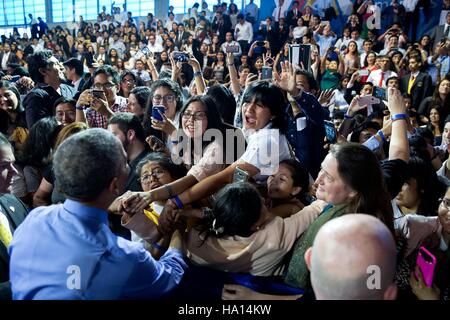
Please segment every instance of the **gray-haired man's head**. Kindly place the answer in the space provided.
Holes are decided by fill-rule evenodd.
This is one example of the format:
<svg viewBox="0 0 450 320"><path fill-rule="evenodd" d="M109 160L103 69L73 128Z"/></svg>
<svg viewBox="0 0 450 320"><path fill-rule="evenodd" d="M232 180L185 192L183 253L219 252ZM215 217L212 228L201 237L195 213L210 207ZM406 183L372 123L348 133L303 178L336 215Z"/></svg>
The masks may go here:
<svg viewBox="0 0 450 320"><path fill-rule="evenodd" d="M56 187L70 199L82 201L94 201L104 192L109 190L113 196L118 196L122 193L129 171L126 161L126 155L120 141L111 133L103 129L93 128L74 135L69 138L60 145L56 152L53 160L53 164L56 181Z"/></svg>

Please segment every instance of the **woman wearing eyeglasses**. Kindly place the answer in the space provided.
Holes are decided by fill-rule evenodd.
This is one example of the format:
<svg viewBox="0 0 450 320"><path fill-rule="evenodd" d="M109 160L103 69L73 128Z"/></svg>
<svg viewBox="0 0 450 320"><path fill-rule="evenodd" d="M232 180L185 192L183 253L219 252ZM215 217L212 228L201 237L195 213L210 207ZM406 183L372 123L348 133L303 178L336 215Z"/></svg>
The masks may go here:
<svg viewBox="0 0 450 320"><path fill-rule="evenodd" d="M150 88L150 95L146 107L147 111L144 117L144 128L146 136L155 136L166 144L166 146L170 148L170 136L176 129L178 125L178 119L177 115L183 104L183 100L181 90L178 84L168 79L159 79L154 82ZM161 115L163 119L162 121L152 118L152 114L153 106L163 106L165 110Z"/></svg>
<svg viewBox="0 0 450 320"><path fill-rule="evenodd" d="M139 180L144 192L149 192L183 177L187 174L184 166L175 164L168 155L161 153L155 152L148 155L140 161L136 168L136 172L139 176ZM161 236L157 230L158 219L164 207L164 201L154 201L146 208L142 217L149 220L146 225L150 227L144 240L135 234L137 233L132 232L132 241L141 242L148 248L154 257L158 256L161 252L160 248L169 246L170 238L160 240ZM125 213L122 217L121 223L128 228L133 227L136 220L130 222L130 215Z"/></svg>

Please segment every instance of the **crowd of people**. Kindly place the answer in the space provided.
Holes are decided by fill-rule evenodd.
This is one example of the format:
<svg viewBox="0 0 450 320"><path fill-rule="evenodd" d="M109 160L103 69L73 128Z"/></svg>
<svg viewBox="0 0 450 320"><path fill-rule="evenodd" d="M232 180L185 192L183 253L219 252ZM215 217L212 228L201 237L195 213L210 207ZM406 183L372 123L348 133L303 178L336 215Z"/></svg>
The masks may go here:
<svg viewBox="0 0 450 320"><path fill-rule="evenodd" d="M15 30L9 38L3 36L0 46L1 77L0 91L0 299L128 299L132 298L203 299L404 299L450 299L450 160L450 0L443 1L441 24L419 38L409 38L405 26L405 7L394 0L382 13L389 25L382 29L370 28L367 22L375 12L372 0L356 0L343 30L335 29L332 11L296 1L288 5L279 0L271 17L261 17L253 0L241 11L235 3L220 3L209 10L207 3L196 3L184 17L176 17L171 6L166 17L157 18L151 13L141 21L127 11L101 12L94 23L80 19L74 30L48 26L30 17L32 38ZM379 266L379 285L368 286L368 267ZM297 47L309 53L296 61L292 52ZM432 268L422 268L420 261L425 257Z"/></svg>

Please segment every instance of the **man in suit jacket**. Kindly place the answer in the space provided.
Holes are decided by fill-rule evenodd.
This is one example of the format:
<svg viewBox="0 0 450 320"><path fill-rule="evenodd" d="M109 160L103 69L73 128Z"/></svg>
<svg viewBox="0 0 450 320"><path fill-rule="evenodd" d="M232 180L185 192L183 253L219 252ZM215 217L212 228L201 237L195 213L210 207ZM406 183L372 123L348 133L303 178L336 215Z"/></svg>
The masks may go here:
<svg viewBox="0 0 450 320"><path fill-rule="evenodd" d="M5 43L3 47L4 48L4 52L0 53L0 56L1 70L6 73L8 64L14 63L18 63L18 59L15 54L11 51L9 43Z"/></svg>
<svg viewBox="0 0 450 320"><path fill-rule="evenodd" d="M184 44L188 39L191 34L190 32L185 31L185 28L183 23L179 23L178 25L176 37L175 41L175 45L179 48L181 48L182 44Z"/></svg>
<svg viewBox="0 0 450 320"><path fill-rule="evenodd" d="M98 47L98 53L94 58L97 63L98 63L101 61L103 61L103 65L108 64L110 63L108 55L106 51L106 49L104 45L102 45Z"/></svg>
<svg viewBox="0 0 450 320"><path fill-rule="evenodd" d="M86 65L86 57L85 48L83 44L78 44L77 46L77 50L73 55L73 57L81 61L83 65Z"/></svg>
<svg viewBox="0 0 450 320"><path fill-rule="evenodd" d="M223 14L221 10L217 10L212 25L213 31L218 34L220 43L224 43L225 41L226 33L231 31L232 24L229 16L225 14Z"/></svg>
<svg viewBox="0 0 450 320"><path fill-rule="evenodd" d="M298 20L302 15L299 8L299 3L298 1L294 1L292 5L292 9L287 13L286 18L287 25L293 28L295 28L297 25Z"/></svg>
<svg viewBox="0 0 450 320"><path fill-rule="evenodd" d="M0 300L8 300L12 298L11 291L11 286L9 280L9 260L8 247L15 230L25 218L27 214L27 209L23 203L17 198L9 193L12 178L17 172L13 165L15 159L13 152L12 147L6 137L0 133L0 163L6 164L0 173Z"/></svg>
<svg viewBox="0 0 450 320"><path fill-rule="evenodd" d="M422 65L420 57L412 56L409 60L409 67L410 73L404 76L400 80L400 88L402 93L406 93L411 97L412 107L416 109L420 106L421 101L432 94L432 84L431 77L427 74L420 71Z"/></svg>
<svg viewBox="0 0 450 320"><path fill-rule="evenodd" d="M439 25L434 28L432 32L431 37L433 44L434 47L444 38L450 39L450 12L448 12L446 16L446 23L443 25Z"/></svg>

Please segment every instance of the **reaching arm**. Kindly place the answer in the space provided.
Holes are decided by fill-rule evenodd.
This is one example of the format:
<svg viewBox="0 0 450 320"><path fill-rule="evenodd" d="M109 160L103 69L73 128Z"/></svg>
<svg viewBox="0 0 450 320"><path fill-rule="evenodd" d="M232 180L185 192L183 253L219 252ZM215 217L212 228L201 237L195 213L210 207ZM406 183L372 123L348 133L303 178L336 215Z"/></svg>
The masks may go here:
<svg viewBox="0 0 450 320"><path fill-rule="evenodd" d="M203 75L201 71L200 65L199 63L191 53L189 63L193 69L195 82L198 94L201 95L205 92L206 88L205 79L204 81Z"/></svg>
<svg viewBox="0 0 450 320"><path fill-rule="evenodd" d="M227 53L227 64L229 72L231 85L231 90L234 95L238 95L240 91L240 86L238 77L238 73L235 66L234 62L234 58L232 53Z"/></svg>
<svg viewBox="0 0 450 320"><path fill-rule="evenodd" d="M400 159L409 162L409 146L407 138L407 119L402 120L396 120L392 122L392 128L391 139L389 149L389 160ZM388 107L391 114L393 116L400 114L406 114L406 107L404 103L403 99L400 93L397 89L393 88L389 88L388 95Z"/></svg>

